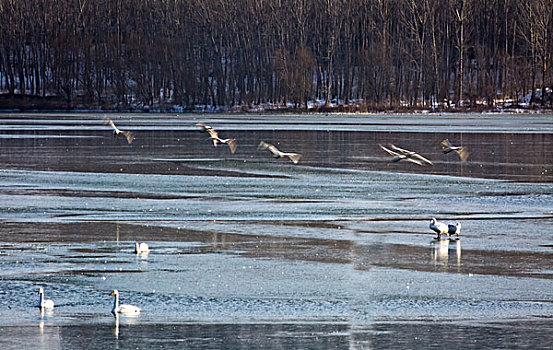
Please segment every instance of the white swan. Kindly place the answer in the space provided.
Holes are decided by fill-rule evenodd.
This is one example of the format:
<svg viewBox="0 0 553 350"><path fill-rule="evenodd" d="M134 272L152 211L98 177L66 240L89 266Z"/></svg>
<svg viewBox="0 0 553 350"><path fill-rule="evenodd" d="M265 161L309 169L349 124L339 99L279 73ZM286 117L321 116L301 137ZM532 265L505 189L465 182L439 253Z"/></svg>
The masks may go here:
<svg viewBox="0 0 553 350"><path fill-rule="evenodd" d="M263 150L267 149L272 153L274 158L279 158L288 157L294 164L298 163L302 155L297 153L286 152L282 152L278 150L275 146L267 143L263 141L261 141L258 146L258 150Z"/></svg>
<svg viewBox="0 0 553 350"><path fill-rule="evenodd" d="M112 120L106 117L104 117L104 124L110 126L114 129L113 132L114 137L120 134L124 135L126 138L129 144L131 144L135 138L134 134L130 131L124 131L117 128Z"/></svg>
<svg viewBox="0 0 553 350"><path fill-rule="evenodd" d="M117 289L114 289L110 294L110 295L114 295L114 303L113 308L111 312L115 314L120 313L130 315L136 315L141 312L141 308L138 307L133 305L125 304L119 305L119 293Z"/></svg>
<svg viewBox="0 0 553 350"><path fill-rule="evenodd" d="M440 222L439 222L434 218L432 218L429 227L438 234L437 239L439 240L442 234L444 234L448 235L449 233L449 228L447 224Z"/></svg>
<svg viewBox="0 0 553 350"><path fill-rule="evenodd" d="M449 236L454 235L458 237L461 229L461 224L462 223L458 222L455 224L449 224L448 227L448 234L451 235Z"/></svg>
<svg viewBox="0 0 553 350"><path fill-rule="evenodd" d="M234 154L237 146L236 139L222 139L218 136L218 132L216 131L211 127L200 122L195 125L202 127L202 132L206 132L210 135L210 139L212 140L214 147L217 147L218 143L225 144L229 146L230 151Z"/></svg>
<svg viewBox="0 0 553 350"><path fill-rule="evenodd" d="M433 165L433 163L429 160L416 152L401 148L391 144L388 145L394 150L399 152L408 159L416 158L431 165Z"/></svg>
<svg viewBox="0 0 553 350"><path fill-rule="evenodd" d="M469 153L467 149L465 147L461 146L453 146L448 139L443 139L445 140L440 141L442 148L443 153L447 154L453 152L457 153L463 163L468 159Z"/></svg>
<svg viewBox="0 0 553 350"><path fill-rule="evenodd" d="M135 244L135 248L134 252L137 254L142 254L151 252L149 247L148 244L143 242L141 243L136 242Z"/></svg>
<svg viewBox="0 0 553 350"><path fill-rule="evenodd" d="M41 287L38 292L40 296L40 299L38 307L39 307L42 309L46 308L47 309L53 309L54 307L54 301L49 299L47 300L44 299L44 291L42 287Z"/></svg>
<svg viewBox="0 0 553 350"><path fill-rule="evenodd" d="M391 162L398 162L403 160L411 162L421 166L423 165L423 161L433 166L433 163L429 160L415 152L400 148L390 143L390 147L397 151L391 150L380 144L379 143L379 147L395 158L391 158ZM412 159L416 157L418 159Z"/></svg>

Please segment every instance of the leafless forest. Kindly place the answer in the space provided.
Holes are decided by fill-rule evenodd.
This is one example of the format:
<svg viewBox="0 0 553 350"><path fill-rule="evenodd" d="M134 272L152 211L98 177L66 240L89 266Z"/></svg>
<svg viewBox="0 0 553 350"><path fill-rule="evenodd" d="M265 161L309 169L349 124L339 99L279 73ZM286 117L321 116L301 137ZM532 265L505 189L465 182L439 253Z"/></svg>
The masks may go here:
<svg viewBox="0 0 553 350"><path fill-rule="evenodd" d="M541 94L553 86L553 0L174 0L0 0L0 88L4 96L33 96L39 99L56 98L73 107L130 108L147 106L165 108L175 105L191 108L199 106L223 107L264 105L304 107L314 101L322 105L336 104L361 106L369 110L380 109L491 105L511 100L515 104L530 96L531 105L552 107L551 94Z"/></svg>

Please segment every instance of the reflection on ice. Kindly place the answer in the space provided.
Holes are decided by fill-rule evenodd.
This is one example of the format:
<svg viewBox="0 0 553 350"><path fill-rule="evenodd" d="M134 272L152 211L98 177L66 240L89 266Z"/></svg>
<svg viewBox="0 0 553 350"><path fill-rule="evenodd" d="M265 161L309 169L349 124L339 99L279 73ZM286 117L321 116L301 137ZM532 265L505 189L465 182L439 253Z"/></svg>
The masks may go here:
<svg viewBox="0 0 553 350"><path fill-rule="evenodd" d="M439 240L433 245L432 250L434 261L438 261L447 263L449 255L449 239L442 239L440 240Z"/></svg>
<svg viewBox="0 0 553 350"><path fill-rule="evenodd" d="M120 238L120 229L118 221L115 226L116 230L115 235L115 242L116 240L117 244L119 244Z"/></svg>
<svg viewBox="0 0 553 350"><path fill-rule="evenodd" d="M459 239L452 240L448 239L443 239L435 242L434 241L431 249L432 257L435 262L441 263L445 267L449 266L450 254L450 250L455 250L455 262L457 267L460 267L461 263L461 240ZM453 242L452 247L450 246L450 242Z"/></svg>
<svg viewBox="0 0 553 350"><path fill-rule="evenodd" d="M119 317L118 313L114 313L114 325L113 332L115 336L116 339L120 338L119 337Z"/></svg>
<svg viewBox="0 0 553 350"><path fill-rule="evenodd" d="M456 251L457 265L460 266L461 262L461 242L460 240L456 240L455 243L456 247Z"/></svg>
<svg viewBox="0 0 553 350"><path fill-rule="evenodd" d="M137 260L141 260L142 262L146 262L147 258L148 260L149 252L144 252L142 253L136 253L136 256Z"/></svg>
<svg viewBox="0 0 553 350"><path fill-rule="evenodd" d="M114 313L113 315L114 319L113 324L113 333L116 339L118 339L120 335L120 325L125 326L134 326L138 324L139 324L139 320L138 315L132 314L124 314ZM124 329L129 330L129 327L124 327Z"/></svg>
<svg viewBox="0 0 553 350"><path fill-rule="evenodd" d="M38 322L38 327L39 331L38 338L39 349L45 349L43 350L58 348L61 346L60 340L59 327L51 325L46 327L45 316L53 317L53 310L40 308L40 318ZM49 321L49 324L52 324L52 321ZM30 340L34 337L30 337L29 336ZM33 346L29 348L33 348Z"/></svg>
<svg viewBox="0 0 553 350"><path fill-rule="evenodd" d="M39 308L39 312L41 320L42 321L45 315L50 317L54 315L54 309L52 308Z"/></svg>

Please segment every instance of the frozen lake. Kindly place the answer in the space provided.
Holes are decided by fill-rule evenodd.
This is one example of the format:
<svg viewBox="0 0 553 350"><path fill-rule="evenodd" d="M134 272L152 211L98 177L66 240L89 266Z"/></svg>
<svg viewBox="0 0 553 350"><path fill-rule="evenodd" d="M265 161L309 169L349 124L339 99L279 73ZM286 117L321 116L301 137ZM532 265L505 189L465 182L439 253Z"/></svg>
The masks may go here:
<svg viewBox="0 0 553 350"><path fill-rule="evenodd" d="M258 348L279 349L458 348L550 348L553 334L553 115L320 115L302 116L122 114L109 115L121 129L134 131L137 139L130 145L102 123L103 114L0 114L0 148L0 348L182 348L217 349ZM416 151L433 161L433 166L388 162L392 158L377 146L390 143ZM436 241L428 226L431 216L448 223L462 222L460 241ZM216 128L222 138L235 137L239 145L234 155L223 144L216 148L196 124L199 120ZM119 289L122 302L142 307L139 317L113 317L111 290ZM298 165L256 149L261 140L303 155ZM469 148L470 156L463 164L455 154L442 154L438 141L445 138ZM54 311L41 313L37 307L39 286L57 303ZM132 253L135 241L147 241L152 251L145 256Z"/></svg>

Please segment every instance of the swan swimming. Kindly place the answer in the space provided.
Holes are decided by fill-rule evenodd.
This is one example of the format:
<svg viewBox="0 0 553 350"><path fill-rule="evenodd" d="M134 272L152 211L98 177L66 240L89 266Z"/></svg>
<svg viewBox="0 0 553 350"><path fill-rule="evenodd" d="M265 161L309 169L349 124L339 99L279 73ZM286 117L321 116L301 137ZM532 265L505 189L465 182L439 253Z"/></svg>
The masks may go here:
<svg viewBox="0 0 553 350"><path fill-rule="evenodd" d="M119 293L117 289L114 289L110 294L110 295L114 295L114 303L111 313L115 314L119 313L129 315L137 315L141 310L142 309L136 306L127 304L123 304L119 305Z"/></svg>
<svg viewBox="0 0 553 350"><path fill-rule="evenodd" d="M149 247L148 244L143 242L141 243L136 242L135 244L135 248L134 252L137 254L142 254L151 252Z"/></svg>
<svg viewBox="0 0 553 350"><path fill-rule="evenodd" d="M44 291L42 287L41 287L38 292L40 295L40 299L38 307L39 307L42 309L46 308L47 309L53 309L54 307L54 301L49 299L47 300L44 299Z"/></svg>

